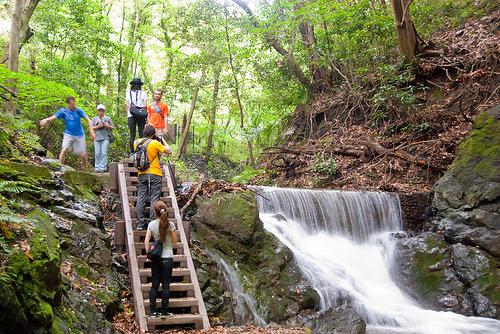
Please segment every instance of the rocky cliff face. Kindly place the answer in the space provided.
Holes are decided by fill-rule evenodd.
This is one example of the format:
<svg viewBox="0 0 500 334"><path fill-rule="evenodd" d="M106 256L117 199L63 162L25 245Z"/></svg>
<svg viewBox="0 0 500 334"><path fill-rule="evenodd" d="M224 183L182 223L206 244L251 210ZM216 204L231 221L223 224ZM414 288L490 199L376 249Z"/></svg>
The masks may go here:
<svg viewBox="0 0 500 334"><path fill-rule="evenodd" d="M400 245L404 255L402 260L404 283L411 287L411 293L425 304L434 308L453 311L468 315L475 315L500 318L500 270L499 266L500 254L500 105L478 116L474 128L470 134L461 144L456 157L451 167L437 183L434 189L433 206L435 215L431 222L425 225L425 232L411 238L402 239Z"/></svg>
<svg viewBox="0 0 500 334"><path fill-rule="evenodd" d="M96 194L103 186L92 174L70 171L63 174L55 163L48 167L20 164L4 161L0 165L0 201L2 205L0 216L0 297L0 332L11 333L113 333L111 321L120 306L120 280L127 280L112 270L113 262L108 233L105 233L99 199Z"/></svg>

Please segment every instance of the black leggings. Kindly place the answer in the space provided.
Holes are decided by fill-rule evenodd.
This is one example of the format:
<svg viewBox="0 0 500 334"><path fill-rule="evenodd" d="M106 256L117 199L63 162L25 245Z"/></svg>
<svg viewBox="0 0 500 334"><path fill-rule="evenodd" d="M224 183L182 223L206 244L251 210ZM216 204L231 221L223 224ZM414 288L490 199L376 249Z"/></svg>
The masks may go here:
<svg viewBox="0 0 500 334"><path fill-rule="evenodd" d="M130 133L130 152L133 153L134 151L134 143L136 136L136 127L139 133L139 138L143 138L143 131L146 123L146 119L144 118L137 118L133 116L129 117L128 118L128 125Z"/></svg>
<svg viewBox="0 0 500 334"><path fill-rule="evenodd" d="M150 293L150 313L157 312L156 302L160 283L162 284L162 300L161 307L162 312L167 312L168 308L170 293L169 287L171 282L172 273L173 267L173 258L163 258L159 261L152 261L152 287Z"/></svg>

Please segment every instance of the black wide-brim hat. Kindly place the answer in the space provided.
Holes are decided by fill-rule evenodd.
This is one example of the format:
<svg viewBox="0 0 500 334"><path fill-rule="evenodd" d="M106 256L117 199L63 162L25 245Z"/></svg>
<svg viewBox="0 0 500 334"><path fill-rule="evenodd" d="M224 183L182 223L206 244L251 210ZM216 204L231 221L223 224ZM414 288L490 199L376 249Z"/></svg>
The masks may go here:
<svg viewBox="0 0 500 334"><path fill-rule="evenodd" d="M137 85L142 86L143 84L143 83L140 78L136 77L134 77L130 83L130 85Z"/></svg>

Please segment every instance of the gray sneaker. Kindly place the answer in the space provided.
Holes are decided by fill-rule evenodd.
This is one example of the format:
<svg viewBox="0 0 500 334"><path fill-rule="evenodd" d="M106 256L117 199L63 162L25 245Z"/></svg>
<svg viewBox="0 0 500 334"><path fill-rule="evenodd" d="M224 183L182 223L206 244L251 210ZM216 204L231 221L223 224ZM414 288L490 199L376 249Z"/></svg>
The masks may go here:
<svg viewBox="0 0 500 334"><path fill-rule="evenodd" d="M151 312L150 317L153 318L158 318L162 315L158 312Z"/></svg>

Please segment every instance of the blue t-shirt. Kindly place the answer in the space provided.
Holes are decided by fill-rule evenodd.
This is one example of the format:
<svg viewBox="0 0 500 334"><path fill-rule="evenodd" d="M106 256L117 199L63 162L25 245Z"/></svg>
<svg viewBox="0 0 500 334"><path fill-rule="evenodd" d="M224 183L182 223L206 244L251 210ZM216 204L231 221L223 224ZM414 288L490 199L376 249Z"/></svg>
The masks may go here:
<svg viewBox="0 0 500 334"><path fill-rule="evenodd" d="M79 108L72 110L66 108L62 108L55 113L56 118L64 120L65 124L65 128L64 133L75 137L79 137L84 135L83 128L81 124L81 118L85 118L86 116L85 112Z"/></svg>

